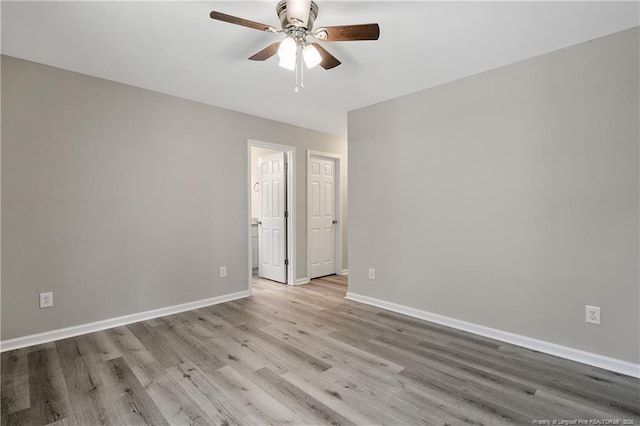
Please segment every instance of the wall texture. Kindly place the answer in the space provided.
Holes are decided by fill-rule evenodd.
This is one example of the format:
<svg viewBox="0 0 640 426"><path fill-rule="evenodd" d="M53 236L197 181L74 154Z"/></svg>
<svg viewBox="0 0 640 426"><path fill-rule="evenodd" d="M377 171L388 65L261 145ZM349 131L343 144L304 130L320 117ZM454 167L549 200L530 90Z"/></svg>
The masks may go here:
<svg viewBox="0 0 640 426"><path fill-rule="evenodd" d="M306 149L346 154L346 139L329 135L9 57L2 56L2 340L247 290L248 253L246 217L248 213L247 139L297 146L297 276L306 278ZM54 308L42 310L38 309L38 292L54 291ZM221 265L228 266L228 277L222 280L217 274Z"/></svg>
<svg viewBox="0 0 640 426"><path fill-rule="evenodd" d="M349 113L350 292L391 302L506 331L632 362L640 363L639 224L639 32L635 28ZM585 305L601 306L602 324L597 326L585 323ZM376 281L366 279L368 267L376 268Z"/></svg>

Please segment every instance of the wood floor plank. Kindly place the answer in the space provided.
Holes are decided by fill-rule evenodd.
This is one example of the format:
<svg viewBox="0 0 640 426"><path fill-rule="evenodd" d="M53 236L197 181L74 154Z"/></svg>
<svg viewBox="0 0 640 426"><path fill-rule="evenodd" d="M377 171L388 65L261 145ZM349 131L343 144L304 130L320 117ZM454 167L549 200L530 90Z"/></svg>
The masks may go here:
<svg viewBox="0 0 640 426"><path fill-rule="evenodd" d="M559 407L559 411L566 413L581 413L581 415L588 419L613 419L619 417L617 414L604 411L584 401L580 402L573 401L555 393L550 392L544 389L537 389L535 396L544 406L552 406Z"/></svg>
<svg viewBox="0 0 640 426"><path fill-rule="evenodd" d="M267 365L276 367L265 358L257 355L246 346L242 345L225 333L213 337L201 338L192 330L183 328L184 333L189 337L197 341L203 350L207 352L208 356L218 362L204 364L198 363L204 372L214 371L226 365L231 365L243 372L250 373Z"/></svg>
<svg viewBox="0 0 640 426"><path fill-rule="evenodd" d="M173 377L168 374L163 366L158 361L142 364L131 369L136 376L158 408L170 424L181 425L210 425L216 423L207 414L182 388Z"/></svg>
<svg viewBox="0 0 640 426"><path fill-rule="evenodd" d="M363 425L383 424L380 419L376 419L374 414L362 411L350 401L345 401L340 392L342 389L336 387L323 378L318 373L310 376L308 372L301 375L292 372L288 372L281 376L287 381L313 398L318 400L335 411L339 413L353 423Z"/></svg>
<svg viewBox="0 0 640 426"><path fill-rule="evenodd" d="M426 330L437 333L442 337L444 335L452 338L459 339L467 343L473 343L480 346L485 346L489 348L496 349L502 344L492 339L459 330L452 329L438 324L430 323L393 312L382 311L376 314L378 316L394 323L404 326L407 330L411 330L417 333L423 332Z"/></svg>
<svg viewBox="0 0 640 426"><path fill-rule="evenodd" d="M113 424L134 425L165 425L169 424L122 357L111 359L100 364L101 380L107 390L105 403L108 411L114 420Z"/></svg>
<svg viewBox="0 0 640 426"><path fill-rule="evenodd" d="M1 391L0 400L0 404L3 415L7 415L30 408L29 393L29 380L27 358L28 352L24 349L19 349L14 351L2 353L1 360L1 378L0 385Z"/></svg>
<svg viewBox="0 0 640 426"><path fill-rule="evenodd" d="M521 361L513 360L509 363L466 353L462 351L452 350L444 346L431 342L424 341L419 344L428 351L437 352L453 358L465 359L470 363L474 363L491 369L495 371L505 371L514 376L523 376L533 380L538 380L544 385L559 389L570 395L587 400L604 408L619 410L626 415L636 416L640 415L640 405L638 405L638 396L627 393L623 395L613 395L611 390L603 392L597 389L606 389L605 384L596 381L586 388L578 376L564 378L564 380L558 380L558 372L550 372L544 369L531 366L527 368L522 365Z"/></svg>
<svg viewBox="0 0 640 426"><path fill-rule="evenodd" d="M189 362L167 369L167 373L180 385L186 394L198 404L198 405L215 424L220 425L231 425L256 424L256 419L249 416L241 409L238 409L221 389L214 384L198 366Z"/></svg>
<svg viewBox="0 0 640 426"><path fill-rule="evenodd" d="M595 404L604 409L610 409L618 405L609 403L615 401L626 403L626 407L640 407L640 390L636 379L626 376L619 375L597 368L573 362L550 355L515 347L511 345L501 345L500 350L496 351L473 347L457 342L450 342L446 345L456 350L453 356L457 356L468 364L474 364L478 367L503 377L509 377L517 374L519 381L533 385L538 388L553 393L560 398L567 398L579 403L590 401L589 406ZM580 389L586 390L586 394L574 391ZM607 395L609 399L602 399L599 395ZM616 397L620 393L625 395L621 397ZM452 352L444 355L451 356ZM483 362L486 360L494 362Z"/></svg>
<svg viewBox="0 0 640 426"><path fill-rule="evenodd" d="M183 362L190 361L198 365L212 365L214 370L226 364L226 360L218 358L216 354L211 352L200 340L189 335L185 329L180 327L168 326L166 324L154 328L154 330L160 338L163 345L169 346L180 358Z"/></svg>
<svg viewBox="0 0 640 426"><path fill-rule="evenodd" d="M153 355L135 335L131 331L128 327L123 326L110 329L105 331L105 333L110 339L113 345L126 361L130 368L156 361L156 359Z"/></svg>
<svg viewBox="0 0 640 426"><path fill-rule="evenodd" d="M535 366L554 373L566 381L570 381L581 382L586 388L597 387L609 388L606 393L616 393L620 391L637 396L638 407L640 404L640 393L638 393L638 386L637 379L584 364L574 362L551 355L531 350L513 345L504 344L500 346L499 354L504 354L511 359L517 359L524 363L531 363Z"/></svg>
<svg viewBox="0 0 640 426"><path fill-rule="evenodd" d="M384 424L392 423L397 424L438 424L437 414L433 412L432 408L428 410L416 410L405 402L405 392L400 393L392 380L383 380L385 386L380 386L381 376L385 373L377 374L372 377L360 373L356 374L350 369L342 367L335 367L322 374L326 380L338 389L341 397L355 406L361 411L370 413ZM385 407L381 407L379 402L385 400ZM388 373L389 378L399 375ZM393 406L393 411L387 408Z"/></svg>
<svg viewBox="0 0 640 426"><path fill-rule="evenodd" d="M511 401L508 405L520 413L531 411L544 415L548 418L562 418L562 414L566 412L562 405L553 403L548 400L542 403L535 398L539 387L529 381L520 379L524 372L517 370L512 370L510 376L505 378L496 368L490 368L485 364L474 362L472 357L468 358L468 363L458 363L455 358L449 358L437 351L436 347L432 345L431 350L413 349L411 352L430 361L436 362L432 367L443 373L461 378L468 378L467 385L476 390L474 394L487 396L482 398L482 403L488 406L495 406L495 401L499 400L505 403ZM505 371L509 370L508 363L502 362L499 369ZM510 391L506 395L501 393L503 390ZM610 417L617 409L610 411ZM446 366L454 366L454 371ZM520 414L521 419L527 417ZM474 363L479 367L472 367ZM498 395L497 399L491 395Z"/></svg>
<svg viewBox="0 0 640 426"><path fill-rule="evenodd" d="M319 316L321 320L326 321L332 324L338 324L333 327L343 334L348 334L358 338L362 337L373 338L383 334L394 331L386 327L358 317L342 313L338 313L328 310L322 312ZM400 333L404 336L402 331L395 330L395 332Z"/></svg>
<svg viewBox="0 0 640 426"><path fill-rule="evenodd" d="M154 327L161 324L161 323L158 319L154 318L146 321L145 321L149 326Z"/></svg>
<svg viewBox="0 0 640 426"><path fill-rule="evenodd" d="M318 312L326 309L325 306L319 306L316 304L305 301L293 294L289 297L277 290L270 290L272 291L265 292L261 294L261 299L268 301L270 306L286 307L295 311L308 312Z"/></svg>
<svg viewBox="0 0 640 426"><path fill-rule="evenodd" d="M250 298L242 299L205 308L210 314L227 323L232 327L243 325L254 327L260 327L270 324L267 320L259 315L256 315L250 308L251 304L254 303L253 297Z"/></svg>
<svg viewBox="0 0 640 426"><path fill-rule="evenodd" d="M160 327L162 323L156 320L156 326L153 327L146 322L139 322L127 326L132 333L157 360L165 367L175 366L185 361L174 349L174 348L166 343L156 331Z"/></svg>
<svg viewBox="0 0 640 426"><path fill-rule="evenodd" d="M286 369L287 364L301 368L310 368L314 370L323 371L330 369L332 365L319 358L317 358L298 346L292 345L259 329L250 328L245 326L240 326L228 331L228 334L244 344L249 346L254 350L263 354L268 357L283 360L278 365Z"/></svg>
<svg viewBox="0 0 640 426"><path fill-rule="evenodd" d="M121 354L113 344L111 340L107 335L105 331L100 331L98 332L92 333L80 336L77 337L82 356L86 358L88 363L97 363L113 359L121 356Z"/></svg>
<svg viewBox="0 0 640 426"><path fill-rule="evenodd" d="M227 365L219 369L212 375L212 379L221 390L241 409L253 418L255 422L263 424L272 424L276 425L293 424L297 422L295 413L268 393L250 381L231 366Z"/></svg>
<svg viewBox="0 0 640 426"><path fill-rule="evenodd" d="M458 389L467 383L466 379L449 375L438 370L436 365L432 365L428 360L400 348L380 342L360 340L346 337L337 332L333 337L389 359L403 362L406 367L400 374L400 378L387 375L381 375L381 370L371 370L371 374L382 387L400 387L405 393L409 391L414 401L423 401L425 406L435 403L444 410L446 417L451 421L457 418L460 423L503 424L509 423L514 420L512 415L491 409L475 400L466 400L460 397ZM413 372L420 372L414 376Z"/></svg>
<svg viewBox="0 0 640 426"><path fill-rule="evenodd" d="M421 345L422 341L415 343L401 339L393 335L385 335L376 337L374 340L402 350L401 357L406 359L407 352L415 355L424 361L425 365L428 363L442 365L446 366L452 369L452 374L468 377L470 379L474 379L481 383L490 383L495 384L503 389L525 395L535 395L537 388L521 381L503 377L484 369L475 367L472 363L465 363L456 358L448 357L436 351L425 351Z"/></svg>
<svg viewBox="0 0 640 426"><path fill-rule="evenodd" d="M17 411L11 413L3 414L2 419L2 423L0 423L4 425L19 426L25 426L34 424L31 420L30 410L31 409L28 408Z"/></svg>
<svg viewBox="0 0 640 426"><path fill-rule="evenodd" d="M261 328L273 323L277 323L287 325L293 325L297 324L296 318L287 311L288 310L275 308L266 304L243 301L234 301L229 303L230 305L237 308L240 312L244 312L247 318L253 321L263 321L258 327L251 327L254 328Z"/></svg>
<svg viewBox="0 0 640 426"><path fill-rule="evenodd" d="M55 342L48 342L46 343L40 344L23 348L20 350L24 350L28 353L34 352L42 350L51 349L55 350L56 347Z"/></svg>
<svg viewBox="0 0 640 426"><path fill-rule="evenodd" d="M234 326L231 322L227 321L220 315L214 315L210 309L202 308L193 311L194 322L196 322L202 327L211 332L210 335L212 337L220 334L220 331Z"/></svg>
<svg viewBox="0 0 640 426"><path fill-rule="evenodd" d="M500 417L500 422L517 423L522 424L530 422L529 416L500 399L501 396L505 398L506 394L500 395L489 396L477 387L469 388L464 380L454 377L449 376L445 373L432 369L426 374L421 370L419 371L412 368L408 368L399 373L419 383L426 388L434 390L444 394L448 394L455 399L471 405L483 412L491 414Z"/></svg>
<svg viewBox="0 0 640 426"><path fill-rule="evenodd" d="M316 315L326 310L324 307L311 307L306 303L300 303L300 301L285 301L275 296L264 296L264 300L268 302L269 307L266 313L268 315L273 315L283 321L271 321L273 322L282 323L286 325L298 324L306 326L313 329L317 332L330 333L336 329L329 325L327 321L319 321Z"/></svg>
<svg viewBox="0 0 640 426"><path fill-rule="evenodd" d="M500 424L500 419L486 414L454 398L447 399L432 392L425 395L425 388L414 382L404 376L379 370L369 375L363 375L348 369L337 367L322 374L329 378L337 387L354 390L360 393L358 400L369 399L369 404L373 404L377 401L385 401L385 407L393 407L392 412L395 424L443 424L447 423L466 424Z"/></svg>
<svg viewBox="0 0 640 426"><path fill-rule="evenodd" d="M228 358L228 364L232 366L240 371L250 373L265 368L269 368L279 374L284 374L287 370L284 366L273 362L267 357L262 356L254 351L248 345L240 343L227 334L223 336L212 338L211 342L215 344L217 349L225 351L222 356Z"/></svg>
<svg viewBox="0 0 640 426"><path fill-rule="evenodd" d="M528 411L544 414L549 418L562 418L563 410L555 404L543 404L534 398L537 389L518 380L517 375L510 378L505 378L473 366L458 362L454 359L442 356L436 352L425 351L419 346L404 345L396 339L380 337L376 339L389 349L394 349L400 352L403 359L411 359L418 362L411 365L404 374L416 380L415 371L420 370L420 377L430 376L429 382L432 386L440 389L455 388L446 382L451 378L459 379L457 390L454 395L468 402L500 415L506 420L522 422L526 420Z"/></svg>
<svg viewBox="0 0 640 426"><path fill-rule="evenodd" d="M378 368L387 369L396 373L402 370L405 367L371 353L350 345L344 343L331 337L313 333L310 329L298 326L294 327L280 327L275 325L271 325L262 329L271 335L297 347L305 347L309 353L333 365L348 366L365 372L372 368Z"/></svg>
<svg viewBox="0 0 640 426"><path fill-rule="evenodd" d="M305 286L288 286L255 277L251 297L1 354L0 424L73 426L157 424L194 425L330 424L441 425L493 425L530 424L535 420L606 420L613 424L640 424L640 380L472 334L345 299L347 277L320 277Z"/></svg>
<svg viewBox="0 0 640 426"><path fill-rule="evenodd" d="M36 425L42 425L52 423L63 419L70 414L69 395L67 387L62 370L54 349L43 349L28 354L29 380L30 404L30 423Z"/></svg>
<svg viewBox="0 0 640 426"><path fill-rule="evenodd" d="M233 346L239 346L260 358L266 360L273 366L273 370L277 371L281 374L292 369L303 369L307 368L316 369L323 371L331 366L314 358L296 348L285 345L281 345L280 342L268 335L246 326L240 326L226 331Z"/></svg>
<svg viewBox="0 0 640 426"><path fill-rule="evenodd" d="M109 424L106 408L100 394L106 392L99 376L97 364L86 362L86 358L81 355L80 344L79 340L74 338L61 340L56 342L56 349L69 394L69 399L75 423L90 425L105 425Z"/></svg>
<svg viewBox="0 0 640 426"><path fill-rule="evenodd" d="M284 379L279 375L267 368L263 368L253 373L250 377L251 380L270 394L275 396L277 400L288 406L290 409L295 411L302 422L308 424L352 425L355 424L337 412L311 396Z"/></svg>

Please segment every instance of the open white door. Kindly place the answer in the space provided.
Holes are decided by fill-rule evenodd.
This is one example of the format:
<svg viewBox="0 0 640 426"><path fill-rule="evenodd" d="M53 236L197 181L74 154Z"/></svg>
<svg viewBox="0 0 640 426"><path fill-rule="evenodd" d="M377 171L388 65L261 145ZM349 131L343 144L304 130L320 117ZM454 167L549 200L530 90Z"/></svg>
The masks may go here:
<svg viewBox="0 0 640 426"><path fill-rule="evenodd" d="M285 260L287 251L286 246L286 218L285 214L286 208L286 173L285 152L276 153L258 158L258 168L261 198L258 237L259 263L259 276L268 279L286 284L287 271Z"/></svg>
<svg viewBox="0 0 640 426"><path fill-rule="evenodd" d="M335 160L331 158L325 158L311 155L309 165L309 195L310 199L309 206L309 247L310 265L309 278L315 278L336 273L335 259L336 255L336 240L335 187Z"/></svg>

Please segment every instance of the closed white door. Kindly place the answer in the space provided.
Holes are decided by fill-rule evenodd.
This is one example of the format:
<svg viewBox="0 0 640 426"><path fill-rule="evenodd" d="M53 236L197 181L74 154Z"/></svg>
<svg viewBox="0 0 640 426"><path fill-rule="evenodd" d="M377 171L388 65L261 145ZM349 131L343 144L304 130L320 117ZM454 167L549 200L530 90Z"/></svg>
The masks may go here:
<svg viewBox="0 0 640 426"><path fill-rule="evenodd" d="M259 271L259 276L278 282L285 283L287 274L285 262L286 254L286 185L285 152L276 153L258 158L258 168L260 188L260 213L258 229Z"/></svg>
<svg viewBox="0 0 640 426"><path fill-rule="evenodd" d="M335 185L336 179L335 174L335 160L323 157L311 156L309 166L309 195L310 199L309 206L309 236L310 278L314 278L329 275L336 273L335 259L336 255L336 227L335 196L336 192Z"/></svg>

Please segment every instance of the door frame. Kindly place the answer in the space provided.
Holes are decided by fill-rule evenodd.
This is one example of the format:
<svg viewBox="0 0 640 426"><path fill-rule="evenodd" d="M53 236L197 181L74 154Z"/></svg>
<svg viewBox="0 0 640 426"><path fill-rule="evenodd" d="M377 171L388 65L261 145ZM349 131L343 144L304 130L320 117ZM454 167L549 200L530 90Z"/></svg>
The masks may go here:
<svg viewBox="0 0 640 426"><path fill-rule="evenodd" d="M252 294L252 255L251 251L252 237L251 219L252 215L251 195L253 190L251 179L251 147L268 148L284 152L288 167L286 175L287 183L287 210L289 213L287 224L287 257L288 261L287 276L287 285L295 285L296 269L295 247L296 233L295 173L295 169L296 148L292 146L262 141L251 139L247 139L247 169L246 182L247 212L246 220L247 226L247 239L248 257L247 261L248 277L248 291Z"/></svg>
<svg viewBox="0 0 640 426"><path fill-rule="evenodd" d="M335 275L343 275L343 255L342 257L343 248L342 199L342 169L343 155L312 150L307 150L307 159L306 163L307 173L306 179L307 183L307 275L311 281L311 266L310 245L311 229L310 225L311 199L311 183L310 162L312 156L324 157L335 161L335 177L334 181L335 189L335 212L337 222L335 230Z"/></svg>

